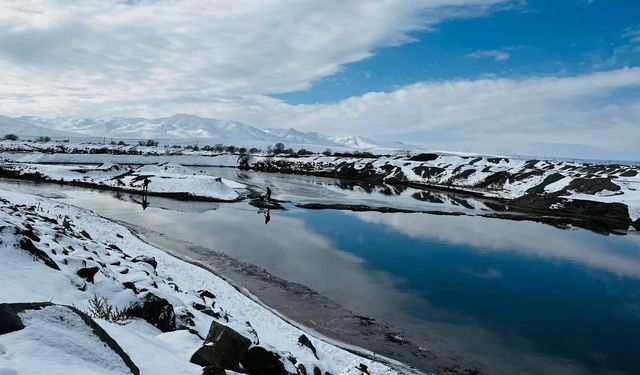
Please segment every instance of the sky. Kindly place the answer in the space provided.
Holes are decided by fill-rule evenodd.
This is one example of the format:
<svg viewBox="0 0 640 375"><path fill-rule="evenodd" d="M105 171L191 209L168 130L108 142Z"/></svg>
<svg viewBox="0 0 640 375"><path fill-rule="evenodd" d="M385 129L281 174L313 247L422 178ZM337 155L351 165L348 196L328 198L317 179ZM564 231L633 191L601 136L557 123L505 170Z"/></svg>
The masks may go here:
<svg viewBox="0 0 640 375"><path fill-rule="evenodd" d="M265 0L80 0L0 0L0 115L161 117L181 113L246 122L257 127L293 128L336 136L360 135L380 140L397 140L436 150L605 159L640 160L640 3L636 0Z"/></svg>

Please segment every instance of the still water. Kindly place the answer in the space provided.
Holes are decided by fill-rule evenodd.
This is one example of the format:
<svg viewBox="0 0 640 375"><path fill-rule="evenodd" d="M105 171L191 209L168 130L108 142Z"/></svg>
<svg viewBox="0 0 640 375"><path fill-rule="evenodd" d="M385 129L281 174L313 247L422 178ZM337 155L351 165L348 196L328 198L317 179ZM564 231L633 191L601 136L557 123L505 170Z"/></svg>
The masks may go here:
<svg viewBox="0 0 640 375"><path fill-rule="evenodd" d="M489 373L571 374L640 374L640 236L634 232L624 235L602 235L580 229L564 230L533 222L492 219L476 216L444 216L419 213L389 213L299 209L289 204L286 211L271 211L269 223L265 225L265 213L244 203L229 204L184 202L150 197L149 206L143 211L136 196L78 188L0 180L0 188L52 196L65 202L91 209L104 216L125 221L225 253L233 257L262 267L278 277L306 285L358 313L391 322L416 343L431 347L437 342L449 353L464 356ZM256 186L271 185L276 197L298 202L332 202L462 211L485 209L480 201L433 192L427 200L419 191L347 185L336 180L239 172L233 169L205 170Z"/></svg>

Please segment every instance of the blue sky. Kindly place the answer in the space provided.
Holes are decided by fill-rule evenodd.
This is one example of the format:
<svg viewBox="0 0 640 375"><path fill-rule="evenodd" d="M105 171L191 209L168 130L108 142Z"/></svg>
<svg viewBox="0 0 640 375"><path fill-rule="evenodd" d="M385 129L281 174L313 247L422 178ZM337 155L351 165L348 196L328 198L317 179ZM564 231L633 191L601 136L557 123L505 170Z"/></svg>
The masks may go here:
<svg viewBox="0 0 640 375"><path fill-rule="evenodd" d="M289 103L296 104L338 101L355 95L361 95L371 91L391 91L408 84L423 81L493 77L507 78L534 75L548 75L555 76L574 75L640 65L640 51L629 48L632 41L631 32L640 30L640 2L632 0L532 0L483 17L467 19L459 19L441 23L435 32L415 32L411 34L415 42L395 47L380 48L368 59L344 66L341 72L316 81L310 89L275 95ZM505 53L498 59L491 56L472 58L473 54L484 51Z"/></svg>
<svg viewBox="0 0 640 375"><path fill-rule="evenodd" d="M158 1L84 0L81 7L68 0L35 0L28 2L0 0L0 114L9 116L162 117L185 112L205 117L241 121L261 128L292 128L339 137L358 135L378 140L402 141L430 149L505 154L640 160L640 3L636 0L275 0L168 0Z"/></svg>

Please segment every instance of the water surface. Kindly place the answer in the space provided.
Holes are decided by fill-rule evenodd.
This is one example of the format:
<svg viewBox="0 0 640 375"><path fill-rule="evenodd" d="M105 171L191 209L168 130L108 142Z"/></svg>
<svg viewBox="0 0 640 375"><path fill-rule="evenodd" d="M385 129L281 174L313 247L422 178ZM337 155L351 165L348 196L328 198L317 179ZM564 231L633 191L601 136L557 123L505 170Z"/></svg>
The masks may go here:
<svg viewBox="0 0 640 375"><path fill-rule="evenodd" d="M149 196L149 206L143 211L140 197L96 190L21 182L1 181L0 187L53 196L65 202L91 209L104 216L125 221L228 254L233 257L262 267L278 277L306 285L358 313L391 322L402 330L401 334L426 348L439 348L445 353L464 356L489 373L574 374L639 374L640 366L637 355L640 342L640 237L636 233L606 236L580 229L562 230L544 224L469 216L443 216L418 213L393 213L302 210L289 204L286 211L271 211L269 223L265 225L266 213L245 203L229 204L177 201ZM271 185L277 197L300 202L353 202L425 209L441 208L455 211L484 210L482 202L470 200L470 206L452 203L466 199L432 191L430 199L413 190L390 191L383 187L359 186L330 179L237 172L233 169L206 170L257 186Z"/></svg>

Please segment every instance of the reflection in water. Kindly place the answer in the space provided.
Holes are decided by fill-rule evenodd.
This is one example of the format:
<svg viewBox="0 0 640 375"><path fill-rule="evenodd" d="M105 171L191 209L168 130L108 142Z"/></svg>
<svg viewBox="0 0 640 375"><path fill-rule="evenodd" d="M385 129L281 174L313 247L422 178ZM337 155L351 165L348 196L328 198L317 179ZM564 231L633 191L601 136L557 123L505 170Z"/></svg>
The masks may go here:
<svg viewBox="0 0 640 375"><path fill-rule="evenodd" d="M257 210L246 204L224 204L205 202L186 202L148 196L147 208L140 209L143 197L63 186L61 192L71 192L63 201L91 209L107 217L132 222L172 237L224 252L238 259L257 265L282 278L307 285L355 312L387 320L404 329L406 337L442 355L449 353L476 361L490 373L546 374L639 373L635 353L640 330L640 235L604 236L583 230L561 230L539 223L510 221L470 216L438 216L422 214L291 210L283 211ZM335 200L338 193L355 200L378 201L384 193L365 193L371 187L350 186L346 193L335 183L328 185L315 178L294 180L278 186L280 176L244 174L254 183L260 181L277 187L275 199L290 197ZM444 204L430 201L454 202L459 197L436 193L411 197L418 192L408 189L383 201L387 206L394 198L398 204ZM60 186L40 185L32 190L45 194L59 190ZM20 183L20 191L28 191L32 185Z"/></svg>
<svg viewBox="0 0 640 375"><path fill-rule="evenodd" d="M270 213L270 209L258 209L257 213L259 214L263 214L265 218L265 223L263 224L268 224L271 219Z"/></svg>

